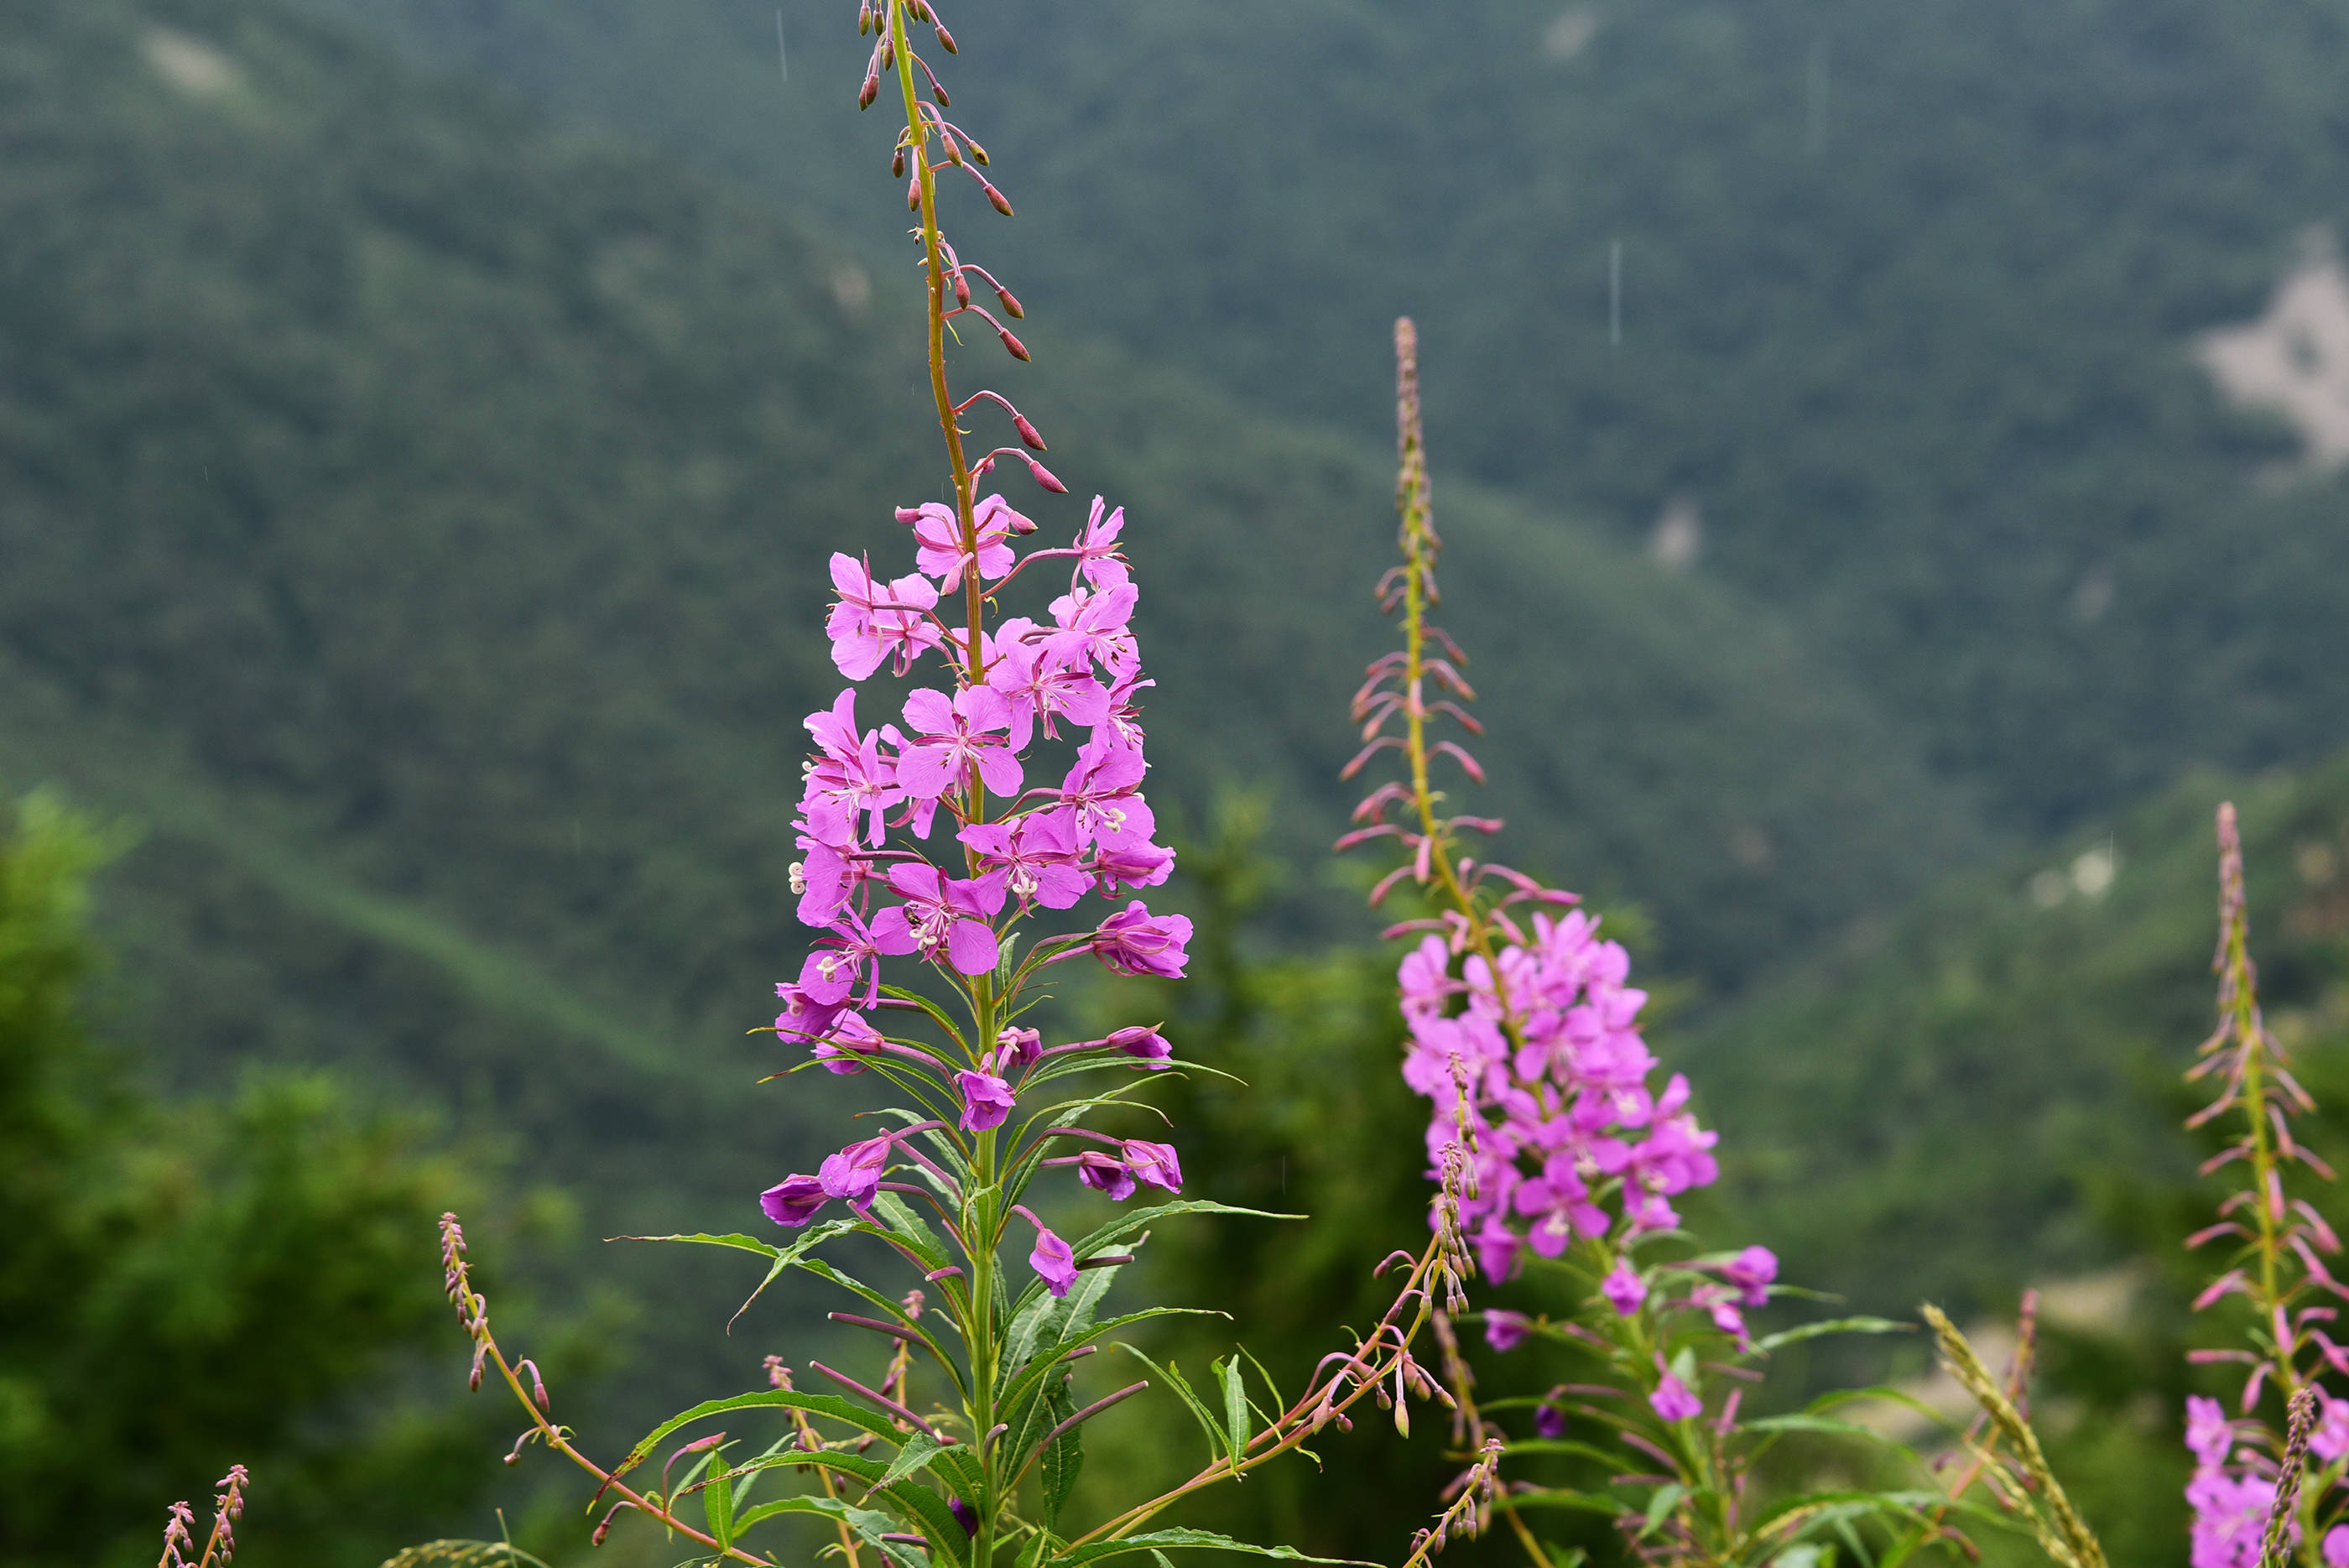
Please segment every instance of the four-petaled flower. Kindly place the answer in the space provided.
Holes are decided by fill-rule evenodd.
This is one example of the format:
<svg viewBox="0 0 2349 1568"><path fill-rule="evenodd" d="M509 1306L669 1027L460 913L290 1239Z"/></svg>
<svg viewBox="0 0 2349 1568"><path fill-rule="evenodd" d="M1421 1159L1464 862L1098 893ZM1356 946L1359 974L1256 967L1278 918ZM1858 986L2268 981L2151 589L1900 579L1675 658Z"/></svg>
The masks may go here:
<svg viewBox="0 0 2349 1568"><path fill-rule="evenodd" d="M887 880L906 903L883 909L871 920L872 936L880 952L897 956L919 951L934 963L942 960L962 975L983 975L997 967L999 942L988 920L1002 909L1005 894L1003 875L992 872L974 880L947 879L935 866L920 863L893 867Z"/></svg>
<svg viewBox="0 0 2349 1568"><path fill-rule="evenodd" d="M1135 899L1124 910L1110 917L1094 932L1088 946L1111 971L1126 976L1146 975L1172 979L1182 978L1187 960L1185 946L1192 933L1192 922L1185 916L1152 917L1143 903Z"/></svg>
<svg viewBox="0 0 2349 1568"><path fill-rule="evenodd" d="M964 1107L959 1125L967 1131L982 1132L1000 1126L1017 1106L1012 1091L1006 1080L988 1072L962 1071L956 1075Z"/></svg>

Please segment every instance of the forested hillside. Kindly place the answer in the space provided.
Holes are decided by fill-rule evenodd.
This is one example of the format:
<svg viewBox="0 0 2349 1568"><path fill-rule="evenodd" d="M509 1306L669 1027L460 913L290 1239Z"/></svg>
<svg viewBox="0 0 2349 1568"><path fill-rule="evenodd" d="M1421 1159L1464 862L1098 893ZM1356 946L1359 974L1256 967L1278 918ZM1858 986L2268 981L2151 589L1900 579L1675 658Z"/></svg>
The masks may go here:
<svg viewBox="0 0 2349 1568"><path fill-rule="evenodd" d="M1968 784L2009 827L2044 833L2116 807L2197 763L2241 767L2319 756L2349 737L2349 622L2337 603L2349 553L2338 482L2255 493L2248 478L2294 450L2282 429L2222 407L2188 353L2195 334L2255 316L2311 226L2340 229L2349 156L2340 94L2349 22L2322 0L2262 0L2221 10L2183 0L2016 0L1889 5L1871 0L1314 1L1272 5L988 0L953 21L990 68L968 90L1028 218L1000 243L1046 306L1268 407L1371 432L1382 425L1381 323L1409 309L1425 329L1433 442L1440 465L1599 519L1637 543L1677 498L1702 520L1697 572L1735 583L1787 612L1824 656L1927 732L1936 773ZM579 114L638 127L826 215L855 213L887 140L843 111L856 72L850 9L827 1L785 5L786 82L770 0L682 0L655 7L557 0L316 0ZM1609 255L1620 245L1619 343L1610 340Z"/></svg>
<svg viewBox="0 0 2349 1568"><path fill-rule="evenodd" d="M564 131L462 82L426 80L367 40L274 4L59 0L9 10L0 32L0 774L143 820L147 836L100 890L103 928L125 955L108 1005L181 1084L219 1084L250 1061L337 1062L383 1097L503 1142L514 1187L570 1186L587 1236L725 1226L795 1162L812 1091L749 1088L777 1057L751 1035L802 950L784 884L803 713L835 689L820 633L825 551L896 543L891 505L930 493L901 288L786 210L644 151ZM1461 483L1446 483L1449 614L1476 622L1479 688L1513 722L1485 754L1522 859L1640 893L1680 967L1721 987L1929 881L1983 841L1960 794L1933 784L1904 735L1775 621L1716 584L1666 573L1599 532ZM1343 824L1344 699L1384 632L1369 598L1392 540L1390 461L1373 434L1357 441L1250 414L1201 383L1042 320L1030 339L1049 373L1020 391L1075 499L1019 496L1051 530L1072 529L1095 489L1128 504L1146 642L1164 683L1150 698L1162 814L1195 814L1226 778L1274 788L1277 843L1309 866ZM644 1323L672 1388L751 1376L765 1328L719 1334L731 1272L618 1249L597 1264L666 1303ZM1342 901L1306 876L1270 935L1293 940ZM871 223L888 233L895 195L875 171Z"/></svg>

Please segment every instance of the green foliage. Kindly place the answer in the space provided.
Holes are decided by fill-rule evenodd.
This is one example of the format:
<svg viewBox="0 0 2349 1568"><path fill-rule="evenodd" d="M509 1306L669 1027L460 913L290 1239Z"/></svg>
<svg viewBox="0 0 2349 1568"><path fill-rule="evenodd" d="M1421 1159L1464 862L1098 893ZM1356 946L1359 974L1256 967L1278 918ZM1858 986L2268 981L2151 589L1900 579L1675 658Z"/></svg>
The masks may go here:
<svg viewBox="0 0 2349 1568"><path fill-rule="evenodd" d="M83 928L88 877L120 841L47 796L26 801L0 844L0 1199L10 1218L0 1249L0 1556L28 1565L141 1561L155 1550L167 1501L199 1495L234 1461L254 1469L262 1526L241 1561L361 1563L478 1491L480 1427L441 1401L386 1400L383 1380L394 1352L444 1326L432 1270L431 1218L460 1187L458 1167L420 1152L414 1125L362 1112L331 1080L316 1075L255 1076L229 1101L150 1099L83 1023L83 995L96 956Z"/></svg>
<svg viewBox="0 0 2349 1568"><path fill-rule="evenodd" d="M2114 1262L2118 1247L2097 1213L2111 1181L2180 1179L2191 1164L2173 1085L2210 1025L2212 985L2207 958L2215 933L2210 813L2220 798L2236 799L2244 823L2255 945L2271 1016L2339 1007L2349 854L2349 761L2243 785L2199 775L2099 830L1955 880L1899 919L1873 927L1699 1030L1674 1051L1722 1133L1728 1196L1740 1225L1783 1252L1788 1279L1842 1292L1867 1308L1901 1313L1921 1297L1962 1309L2008 1299L2031 1279Z"/></svg>

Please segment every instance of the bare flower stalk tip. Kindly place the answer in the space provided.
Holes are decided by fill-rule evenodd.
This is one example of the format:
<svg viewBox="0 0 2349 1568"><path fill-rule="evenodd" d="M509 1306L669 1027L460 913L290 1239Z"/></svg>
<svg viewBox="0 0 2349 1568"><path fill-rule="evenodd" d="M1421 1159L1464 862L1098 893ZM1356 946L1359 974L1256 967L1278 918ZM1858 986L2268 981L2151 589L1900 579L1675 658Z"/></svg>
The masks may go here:
<svg viewBox="0 0 2349 1568"><path fill-rule="evenodd" d="M2323 1260L2341 1251L2340 1239L2313 1206L2291 1193L2297 1165L2316 1179L2331 1180L2333 1170L2295 1137L2292 1123L2314 1106L2265 1023L2250 944L2249 905L2240 821L2231 802L2217 810L2219 933L2211 966L2217 980L2216 1023L2187 1079L2216 1085L2216 1095L2188 1126L2228 1128L2228 1142L2201 1167L2205 1175L2230 1173L2235 1189L2220 1203L2215 1222L2186 1239L2189 1248L2232 1244L2194 1306L2204 1311L2236 1298L2243 1306L2248 1349L2194 1351L2190 1360L2244 1367L2236 1419L2214 1398L2189 1397L2186 1438L2196 1466L2188 1490L2196 1563L2245 1568L2299 1560L2311 1568L2349 1566L2349 1529L2319 1530L2318 1507L2349 1468L2349 1404L2328 1394L2317 1381L2327 1370L2349 1375L2349 1357L2331 1333L2344 1289ZM2261 1413L2271 1394L2282 1405L2282 1430ZM2313 1453L2322 1483L2301 1486Z"/></svg>

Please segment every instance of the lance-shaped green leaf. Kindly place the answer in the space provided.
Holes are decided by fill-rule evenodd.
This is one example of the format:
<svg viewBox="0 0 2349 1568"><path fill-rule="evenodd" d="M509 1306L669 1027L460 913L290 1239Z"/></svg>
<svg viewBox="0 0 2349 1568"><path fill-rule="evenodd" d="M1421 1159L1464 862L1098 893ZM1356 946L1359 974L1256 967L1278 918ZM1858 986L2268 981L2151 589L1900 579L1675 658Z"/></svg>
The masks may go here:
<svg viewBox="0 0 2349 1568"><path fill-rule="evenodd" d="M1651 1498L1645 1511L1643 1525L1640 1533L1642 1537L1652 1534L1660 1529L1663 1522L1688 1494L1688 1489L1677 1481L1660 1486Z"/></svg>
<svg viewBox="0 0 2349 1568"><path fill-rule="evenodd" d="M703 1490L703 1502L709 1532L716 1540L721 1554L731 1546L734 1537L733 1482L731 1474L719 1453L713 1453L709 1479Z"/></svg>
<svg viewBox="0 0 2349 1568"><path fill-rule="evenodd" d="M1092 1542L1071 1548L1050 1561L1071 1567L1128 1553L1165 1549L1206 1548L1307 1563L1344 1565L1348 1568L1377 1568L1361 1561L1312 1556L1287 1545L1269 1547L1239 1541L1213 1532L1185 1528L1154 1531L1120 1539Z"/></svg>
<svg viewBox="0 0 2349 1568"><path fill-rule="evenodd" d="M829 1240L862 1228L858 1221L834 1220L823 1223L798 1239L789 1248L780 1248L741 1233L715 1234L711 1233L677 1234L662 1236L629 1236L617 1239L658 1242L675 1242L713 1245L749 1252L771 1259L770 1270L729 1321L729 1329L776 1278L798 1262L809 1250Z"/></svg>
<svg viewBox="0 0 2349 1568"><path fill-rule="evenodd" d="M909 1438L882 1476L878 1485L885 1488L925 1469L949 1447L926 1432L916 1431Z"/></svg>
<svg viewBox="0 0 2349 1568"><path fill-rule="evenodd" d="M895 1444L903 1436L884 1417L840 1397L781 1390L766 1390L705 1402L669 1417L638 1441L614 1473L617 1476L643 1462L666 1438L696 1421L736 1410L768 1407L792 1410L841 1421Z"/></svg>
<svg viewBox="0 0 2349 1568"><path fill-rule="evenodd" d="M870 1206L872 1210L898 1239L919 1257L927 1270L936 1271L948 1266L951 1261L945 1241L912 1205L895 1192L877 1192Z"/></svg>
<svg viewBox="0 0 2349 1568"><path fill-rule="evenodd" d="M1221 1364L1211 1364L1221 1378L1230 1456L1236 1468L1245 1457L1252 1428L1239 1355L1236 1354Z"/></svg>
<svg viewBox="0 0 2349 1568"><path fill-rule="evenodd" d="M907 1530L931 1541L938 1562L958 1562L968 1555L968 1537L940 1495L911 1479L883 1486L885 1467L875 1461L836 1450L825 1449L767 1456L740 1468L737 1475L784 1466L808 1466L841 1472L863 1483L869 1490L864 1501L869 1505L877 1502L892 1510Z"/></svg>
<svg viewBox="0 0 2349 1568"><path fill-rule="evenodd" d="M1916 1331L1917 1324L1872 1316L1853 1316L1837 1319L1810 1323L1764 1336L1755 1342L1754 1351L1765 1354L1782 1346L1832 1334L1847 1333L1864 1334L1908 1333Z"/></svg>
<svg viewBox="0 0 2349 1568"><path fill-rule="evenodd" d="M931 1568L927 1559L904 1543L885 1540L898 1521L878 1511L860 1509L826 1497L793 1497L761 1505L740 1515L733 1525L738 1540L750 1527L773 1517L793 1514L813 1514L843 1521L900 1568Z"/></svg>

